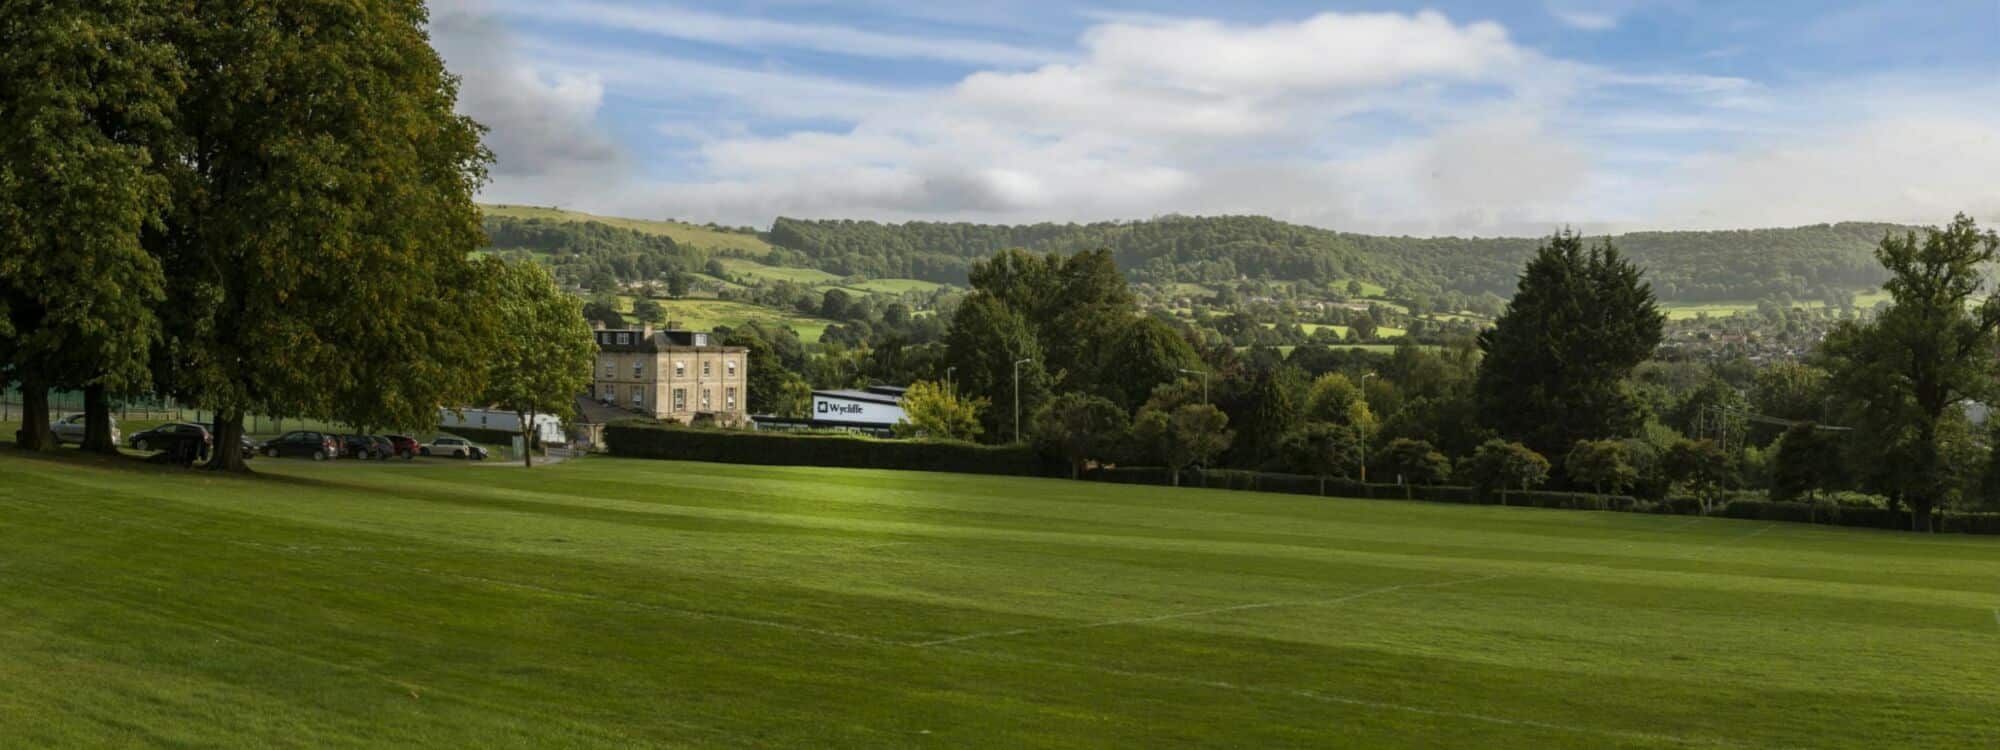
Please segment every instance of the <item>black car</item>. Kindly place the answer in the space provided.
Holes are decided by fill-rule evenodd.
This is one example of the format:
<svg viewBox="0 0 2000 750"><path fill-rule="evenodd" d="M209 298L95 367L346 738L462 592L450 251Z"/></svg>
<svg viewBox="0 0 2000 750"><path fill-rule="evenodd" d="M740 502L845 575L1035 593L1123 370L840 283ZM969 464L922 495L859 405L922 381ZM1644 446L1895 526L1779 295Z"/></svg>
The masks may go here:
<svg viewBox="0 0 2000 750"><path fill-rule="evenodd" d="M182 441L197 440L205 447L212 445L212 437L208 429L200 425L189 423L168 423L132 435L127 441L129 446L141 452L164 451Z"/></svg>
<svg viewBox="0 0 2000 750"><path fill-rule="evenodd" d="M293 431L265 443L260 448L259 452L268 457L300 456L320 460L336 457L340 454L337 441L333 435L314 431Z"/></svg>
<svg viewBox="0 0 2000 750"><path fill-rule="evenodd" d="M389 453L385 446L376 437L364 435L339 435L340 447L339 455L346 458L365 459L386 458Z"/></svg>

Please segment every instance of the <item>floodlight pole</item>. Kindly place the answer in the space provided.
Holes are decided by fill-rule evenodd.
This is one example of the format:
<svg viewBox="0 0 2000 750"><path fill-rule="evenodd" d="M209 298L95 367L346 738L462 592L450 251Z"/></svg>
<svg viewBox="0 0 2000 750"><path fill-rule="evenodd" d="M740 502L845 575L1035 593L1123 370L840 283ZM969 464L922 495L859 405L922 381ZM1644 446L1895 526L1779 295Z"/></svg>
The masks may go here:
<svg viewBox="0 0 2000 750"><path fill-rule="evenodd" d="M1183 368L1178 369L1179 374L1180 373L1200 376L1202 384L1203 394L1203 403L1208 405L1209 401L1208 383L1209 375L1208 371L1199 371Z"/></svg>
<svg viewBox="0 0 2000 750"><path fill-rule="evenodd" d="M1019 369L1022 364L1031 362L1032 358L1023 358L1013 362L1014 398L1013 416L1014 420L1014 443L1020 443L1020 380Z"/></svg>

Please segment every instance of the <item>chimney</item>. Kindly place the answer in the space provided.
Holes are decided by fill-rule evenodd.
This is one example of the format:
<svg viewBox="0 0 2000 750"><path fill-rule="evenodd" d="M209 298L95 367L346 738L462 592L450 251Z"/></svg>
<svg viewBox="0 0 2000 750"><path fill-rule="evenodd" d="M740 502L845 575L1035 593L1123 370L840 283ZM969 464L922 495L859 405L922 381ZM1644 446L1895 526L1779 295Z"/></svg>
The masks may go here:
<svg viewBox="0 0 2000 750"><path fill-rule="evenodd" d="M593 329L599 331L605 330L606 327L604 321L600 320L591 320L590 322Z"/></svg>
<svg viewBox="0 0 2000 750"><path fill-rule="evenodd" d="M681 322L669 319L665 323L664 330L673 331L683 330Z"/></svg>
<svg viewBox="0 0 2000 750"><path fill-rule="evenodd" d="M655 330L652 324L649 322L643 324L640 330L640 337L642 340L649 339L653 336Z"/></svg>

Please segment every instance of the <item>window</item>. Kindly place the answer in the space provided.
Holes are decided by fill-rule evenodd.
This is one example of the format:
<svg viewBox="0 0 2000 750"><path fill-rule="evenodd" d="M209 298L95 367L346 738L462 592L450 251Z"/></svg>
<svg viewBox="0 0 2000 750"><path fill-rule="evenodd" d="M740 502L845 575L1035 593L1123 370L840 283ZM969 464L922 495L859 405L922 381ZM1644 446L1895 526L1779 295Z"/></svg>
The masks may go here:
<svg viewBox="0 0 2000 750"><path fill-rule="evenodd" d="M709 411L711 408L711 389L704 388L701 392L701 411Z"/></svg>
<svg viewBox="0 0 2000 750"><path fill-rule="evenodd" d="M638 405L643 404L643 397L644 391L643 387L637 386L631 387L631 399L633 404Z"/></svg>
<svg viewBox="0 0 2000 750"><path fill-rule="evenodd" d="M606 401L610 401L615 399L615 386L606 384L602 386L602 394L601 398Z"/></svg>
<svg viewBox="0 0 2000 750"><path fill-rule="evenodd" d="M673 406L673 411L686 411L686 388L677 388L672 390Z"/></svg>
<svg viewBox="0 0 2000 750"><path fill-rule="evenodd" d="M643 377L644 366L643 360L635 360L633 363L633 376L635 379Z"/></svg>
<svg viewBox="0 0 2000 750"><path fill-rule="evenodd" d="M737 388L733 387L729 387L725 389L725 408L732 411L736 409L737 401Z"/></svg>
<svg viewBox="0 0 2000 750"><path fill-rule="evenodd" d="M737 362L734 360L730 360L726 362L726 373L728 377L733 378L736 376L737 368Z"/></svg>
<svg viewBox="0 0 2000 750"><path fill-rule="evenodd" d="M707 377L712 375L712 361L702 361L702 376Z"/></svg>
<svg viewBox="0 0 2000 750"><path fill-rule="evenodd" d="M630 334L622 332L617 334L617 343L621 345L625 345L630 343Z"/></svg>
<svg viewBox="0 0 2000 750"><path fill-rule="evenodd" d="M615 377L615 360L607 358L604 362L604 377L608 379Z"/></svg>
<svg viewBox="0 0 2000 750"><path fill-rule="evenodd" d="M675 377L681 377L685 376L686 364L684 361L676 361L674 366L675 370Z"/></svg>

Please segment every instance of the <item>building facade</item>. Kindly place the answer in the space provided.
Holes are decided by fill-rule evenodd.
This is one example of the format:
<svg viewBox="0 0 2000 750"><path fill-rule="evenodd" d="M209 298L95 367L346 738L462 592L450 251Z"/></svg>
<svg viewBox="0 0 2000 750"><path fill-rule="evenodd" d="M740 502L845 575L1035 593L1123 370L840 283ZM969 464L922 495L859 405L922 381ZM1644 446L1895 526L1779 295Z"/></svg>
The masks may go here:
<svg viewBox="0 0 2000 750"><path fill-rule="evenodd" d="M599 352L594 373L593 396L597 401L657 419L691 423L702 417L728 427L747 424L747 348L712 345L709 332L654 329L649 326L637 329L599 329L595 331Z"/></svg>

